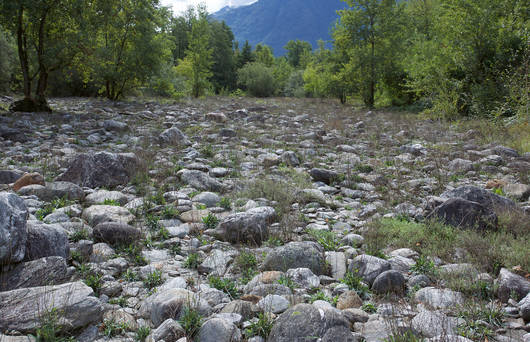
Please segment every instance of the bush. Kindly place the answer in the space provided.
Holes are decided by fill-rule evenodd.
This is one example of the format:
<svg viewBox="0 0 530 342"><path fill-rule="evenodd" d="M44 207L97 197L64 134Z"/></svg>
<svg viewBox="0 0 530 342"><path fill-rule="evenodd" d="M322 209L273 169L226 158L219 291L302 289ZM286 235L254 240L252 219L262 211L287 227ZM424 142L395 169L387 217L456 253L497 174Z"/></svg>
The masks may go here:
<svg viewBox="0 0 530 342"><path fill-rule="evenodd" d="M275 81L273 76L272 69L260 63L256 62L254 63L248 63L239 70L238 75L238 82L241 87L253 96L260 97L268 97L274 95L276 88Z"/></svg>
<svg viewBox="0 0 530 342"><path fill-rule="evenodd" d="M274 321L270 316L264 313L259 313L257 321L252 322L249 327L245 331L245 336L248 338L255 336L260 336L266 339L270 333L272 329Z"/></svg>
<svg viewBox="0 0 530 342"><path fill-rule="evenodd" d="M292 72L290 76L284 89L284 95L290 97L294 97L301 98L305 97L306 93L304 87L304 70L297 70Z"/></svg>
<svg viewBox="0 0 530 342"><path fill-rule="evenodd" d="M203 318L198 311L187 306L185 306L182 312L181 318L179 322L185 331L188 338L192 339L196 335L200 328L202 324Z"/></svg>
<svg viewBox="0 0 530 342"><path fill-rule="evenodd" d="M211 286L219 290L224 292L229 295L232 299L238 298L240 294L238 290L234 281L230 279L217 277L218 276L209 276L208 279L210 286Z"/></svg>
<svg viewBox="0 0 530 342"><path fill-rule="evenodd" d="M341 245L340 240L337 234L331 231L323 230L310 229L306 232L314 239L327 251L336 251Z"/></svg>

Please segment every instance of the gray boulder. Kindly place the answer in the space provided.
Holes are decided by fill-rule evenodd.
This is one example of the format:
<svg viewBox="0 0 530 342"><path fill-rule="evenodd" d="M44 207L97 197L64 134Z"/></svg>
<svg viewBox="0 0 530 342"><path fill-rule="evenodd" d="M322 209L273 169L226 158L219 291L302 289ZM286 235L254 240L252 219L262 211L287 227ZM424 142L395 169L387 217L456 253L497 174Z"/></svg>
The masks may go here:
<svg viewBox="0 0 530 342"><path fill-rule="evenodd" d="M203 342L238 342L242 340L242 335L238 328L231 322L227 320L219 318L212 318L205 322L201 327L199 331L197 340Z"/></svg>
<svg viewBox="0 0 530 342"><path fill-rule="evenodd" d="M276 270L285 272L289 269L294 268L309 268L314 274L319 275L327 274L328 270L325 261L324 251L321 246L314 242L306 241L302 242L291 242L285 245L276 248L268 254L263 263L262 270Z"/></svg>
<svg viewBox="0 0 530 342"><path fill-rule="evenodd" d="M433 212L427 217L434 217L436 218L445 224L466 229L486 230L496 228L498 221L497 216L493 210L479 203L459 198L453 198L446 201L441 205L435 208Z"/></svg>
<svg viewBox="0 0 530 342"><path fill-rule="evenodd" d="M69 257L69 243L66 231L59 224L46 224L39 221L28 221L27 226L28 236L26 244L26 250L24 260L28 261L50 256L59 256L66 259Z"/></svg>
<svg viewBox="0 0 530 342"><path fill-rule="evenodd" d="M46 183L46 186L38 185L29 185L24 187L19 190L19 194L24 196L28 196L33 195L37 196L40 200L49 202L55 199L60 198L65 198L71 200L83 200L85 196L84 192L81 187L71 182L58 181L56 182L52 182Z"/></svg>
<svg viewBox="0 0 530 342"><path fill-rule="evenodd" d="M59 181L65 181L74 183L80 186L93 188L100 187L113 187L119 185L123 185L127 184L138 168L140 162L134 153L119 153L99 152L94 154L78 154L70 164L65 172L56 179Z"/></svg>
<svg viewBox="0 0 530 342"><path fill-rule="evenodd" d="M422 311L412 319L412 325L413 331L426 337L434 337L440 335L451 335L456 334L457 330L458 323L456 318L448 317L444 313L437 311Z"/></svg>
<svg viewBox="0 0 530 342"><path fill-rule="evenodd" d="M521 316L525 322L530 322L530 293L528 293L518 304Z"/></svg>
<svg viewBox="0 0 530 342"><path fill-rule="evenodd" d="M314 168L309 171L310 175L314 181L319 181L329 185L330 184L338 179L339 176L337 172L325 169L315 168Z"/></svg>
<svg viewBox="0 0 530 342"><path fill-rule="evenodd" d="M223 218L217 229L217 234L228 242L235 243L245 242L257 245L268 239L269 233L269 225L272 223L276 216L274 208L270 207L256 207L245 212L235 213Z"/></svg>
<svg viewBox="0 0 530 342"><path fill-rule="evenodd" d="M513 273L506 269L502 268L497 279L497 296L503 303L507 303L509 299L515 296L515 300L520 300L527 295L530 291L530 281L529 281L523 277Z"/></svg>
<svg viewBox="0 0 530 342"><path fill-rule="evenodd" d="M111 244L129 244L141 238L141 231L136 228L129 225L125 223L113 222L104 222L95 226L93 230L93 235L96 242L103 242Z"/></svg>
<svg viewBox="0 0 530 342"><path fill-rule="evenodd" d="M59 315L61 325L69 329L77 329L100 321L104 311L104 304L94 296L93 290L82 282L80 282L69 283L53 286L46 286L26 288L4 292L0 292L0 318L0 330L15 330L25 333L30 333L35 331L35 329L41 325L45 317L50 313L52 309Z"/></svg>
<svg viewBox="0 0 530 342"><path fill-rule="evenodd" d="M0 192L0 265L10 263L23 261L25 253L27 237L27 232L26 221L28 217L28 211L22 199L18 196L12 193Z"/></svg>
<svg viewBox="0 0 530 342"><path fill-rule="evenodd" d="M172 127L167 129L161 133L158 140L160 145L165 146L173 146L182 147L191 145L190 141L186 135L176 127Z"/></svg>
<svg viewBox="0 0 530 342"><path fill-rule="evenodd" d="M194 200L192 201L201 203L205 205L209 208L218 206L219 200L220 202L220 198L217 194L210 192L203 192L191 198Z"/></svg>
<svg viewBox="0 0 530 342"><path fill-rule="evenodd" d="M321 308L308 304L299 304L290 308L282 314L279 317L275 322L267 341L270 342L286 342L316 340L322 337L322 341L337 341L352 342L354 341L349 328L349 322L337 309L331 308L327 309Z"/></svg>
<svg viewBox="0 0 530 342"><path fill-rule="evenodd" d="M115 222L128 224L134 221L135 217L130 213L128 209L122 207L107 205L94 205L87 208L83 211L82 218L87 221L89 225L95 226L103 222Z"/></svg>
<svg viewBox="0 0 530 342"><path fill-rule="evenodd" d="M85 202L92 205L99 204L103 204L107 200L117 201L116 202L123 206L128 203L131 199L131 195L126 195L118 191L99 190L90 194L85 198Z"/></svg>
<svg viewBox="0 0 530 342"><path fill-rule="evenodd" d="M453 291L448 289L439 289L432 287L426 287L419 290L415 293L415 300L418 302L433 308L434 309L445 309L455 307L464 303L464 297L462 293Z"/></svg>
<svg viewBox="0 0 530 342"><path fill-rule="evenodd" d="M225 187L216 179L210 176L206 173L196 170L181 170L177 174L182 182L196 189L204 191L222 192Z"/></svg>
<svg viewBox="0 0 530 342"><path fill-rule="evenodd" d="M357 274L363 278L369 285L372 285L378 275L382 273L391 269L391 264L386 260L374 256L363 254L354 258L352 263L349 266L349 271Z"/></svg>
<svg viewBox="0 0 530 342"><path fill-rule="evenodd" d="M400 294L404 293L406 281L404 277L400 272L393 270L388 270L390 271L385 271L378 275L375 279L372 286L372 291L378 294L395 293Z"/></svg>
<svg viewBox="0 0 530 342"><path fill-rule="evenodd" d="M127 130L128 128L127 124L122 122L110 119L111 120L105 120L103 123L103 127L106 131L123 132Z"/></svg>
<svg viewBox="0 0 530 342"><path fill-rule="evenodd" d="M68 277L66 260L64 258L56 256L46 257L31 261L18 264L15 268L7 272L0 274L0 291L8 291L20 288L25 288L59 284L66 281Z"/></svg>
<svg viewBox="0 0 530 342"><path fill-rule="evenodd" d="M192 308L198 310L201 315L207 316L211 313L211 308L205 300L199 295L185 289L175 288L157 292L145 299L140 308L139 314L145 318L150 318L155 327L157 327L167 319L180 319L187 308Z"/></svg>
<svg viewBox="0 0 530 342"><path fill-rule="evenodd" d="M9 184L14 183L20 178L24 175L24 172L16 170L0 170L0 184Z"/></svg>
<svg viewBox="0 0 530 342"><path fill-rule="evenodd" d="M474 202L478 203L492 211L500 209L504 210L509 209L516 209L516 204L511 200L493 193L493 192L473 186L462 186L452 190L446 191L439 196L444 199L461 198L465 200Z"/></svg>
<svg viewBox="0 0 530 342"><path fill-rule="evenodd" d="M154 330L146 340L148 342L166 341L167 342L175 342L179 339L186 336L186 332L178 322L172 319L166 319L160 326Z"/></svg>

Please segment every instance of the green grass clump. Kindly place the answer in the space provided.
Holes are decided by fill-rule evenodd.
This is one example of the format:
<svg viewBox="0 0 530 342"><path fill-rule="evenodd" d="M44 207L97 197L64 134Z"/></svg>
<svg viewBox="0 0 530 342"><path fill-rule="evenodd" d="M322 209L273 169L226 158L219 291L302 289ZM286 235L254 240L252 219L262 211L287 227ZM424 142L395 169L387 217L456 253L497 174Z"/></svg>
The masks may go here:
<svg viewBox="0 0 530 342"><path fill-rule="evenodd" d="M416 261L416 264L411 267L410 271L415 274L421 274L429 276L434 276L436 273L436 268L434 262L430 259L424 256L420 256Z"/></svg>
<svg viewBox="0 0 530 342"><path fill-rule="evenodd" d="M144 342L151 332L151 328L148 326L140 326L136 332L135 341L140 342Z"/></svg>
<svg viewBox="0 0 530 342"><path fill-rule="evenodd" d="M182 311L181 318L179 321L179 323L182 327L186 333L187 337L192 340L198 332L203 322L203 318L201 314L195 309L185 306Z"/></svg>
<svg viewBox="0 0 530 342"><path fill-rule="evenodd" d="M228 294L232 299L238 298L240 295L235 282L233 280L226 278L222 278L215 276L209 276L208 279L209 284L213 287Z"/></svg>
<svg viewBox="0 0 530 342"><path fill-rule="evenodd" d="M235 259L235 264L241 273L241 277L240 281L244 284L248 283L254 276L258 274L257 265L258 267L258 262L256 257L253 253L245 251L241 251L241 252Z"/></svg>
<svg viewBox="0 0 530 342"><path fill-rule="evenodd" d="M338 250L341 246L340 239L337 234L331 231L323 230L310 229L306 232L314 239L327 251L334 251Z"/></svg>
<svg viewBox="0 0 530 342"><path fill-rule="evenodd" d="M447 226L435 221L427 221L423 223L410 222L386 218L373 222L364 236L367 250L381 250L385 248L410 248L417 251L422 255L428 255L432 257L438 257L447 262L467 262L479 266L483 271L495 273L502 267L510 268L519 265L526 272L530 272L530 254L526 251L530 250L530 223L526 222L513 213L511 217L499 217L500 226L498 231L490 231L480 232L473 230L464 230L450 226ZM464 260L455 260L455 249L461 249L465 251Z"/></svg>
<svg viewBox="0 0 530 342"><path fill-rule="evenodd" d="M118 335L122 335L124 334L130 329L128 324L124 322L116 322L115 320L111 319L105 319L102 325L103 334L107 337L113 337Z"/></svg>
<svg viewBox="0 0 530 342"><path fill-rule="evenodd" d="M103 205L117 206L121 206L119 202L117 200L111 199L105 199L103 203Z"/></svg>
<svg viewBox="0 0 530 342"><path fill-rule="evenodd" d="M266 339L269 335L273 327L274 321L270 316L265 313L260 313L258 316L256 321L251 322L250 326L245 330L245 337L249 338L255 336L260 336Z"/></svg>
<svg viewBox="0 0 530 342"><path fill-rule="evenodd" d="M362 278L355 272L348 271L345 274L344 278L340 280L340 281L348 286L349 290L356 291L361 298L366 299L370 297L371 293L369 287L362 282Z"/></svg>
<svg viewBox="0 0 530 342"><path fill-rule="evenodd" d="M285 286L292 290L294 290L297 286L295 282L289 277L282 274L278 280L277 279L278 284Z"/></svg>
<svg viewBox="0 0 530 342"><path fill-rule="evenodd" d="M186 259L184 263L184 267L192 269L197 269L200 263L201 263L200 258L198 253L190 253Z"/></svg>
<svg viewBox="0 0 530 342"><path fill-rule="evenodd" d="M149 289L153 289L153 288L162 284L163 283L162 272L163 271L158 270L154 270L154 271L148 274L143 280L144 286Z"/></svg>
<svg viewBox="0 0 530 342"><path fill-rule="evenodd" d="M202 222L204 223L206 229L215 229L217 226L219 222L219 220L214 214L210 213L208 215L202 218Z"/></svg>
<svg viewBox="0 0 530 342"><path fill-rule="evenodd" d="M458 326L458 334L474 341L485 341L495 336L495 330L501 327L505 316L502 306L491 303L480 303L474 302L460 307L458 311L458 317L464 320L464 322Z"/></svg>

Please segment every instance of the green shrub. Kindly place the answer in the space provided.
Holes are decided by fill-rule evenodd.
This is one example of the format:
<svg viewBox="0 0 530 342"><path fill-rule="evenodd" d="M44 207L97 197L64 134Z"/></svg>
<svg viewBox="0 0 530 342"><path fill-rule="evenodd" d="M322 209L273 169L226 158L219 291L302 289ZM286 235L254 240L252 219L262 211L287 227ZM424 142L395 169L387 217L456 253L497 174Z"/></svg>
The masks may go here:
<svg viewBox="0 0 530 342"><path fill-rule="evenodd" d="M151 332L151 328L148 326L140 326L136 332L135 341L140 342L144 342Z"/></svg>
<svg viewBox="0 0 530 342"><path fill-rule="evenodd" d="M119 323L115 321L112 319L105 319L102 325L103 334L107 337L113 337L119 335L125 334L129 328L128 324L124 322Z"/></svg>
<svg viewBox="0 0 530 342"><path fill-rule="evenodd" d="M199 265L201 262L198 253L190 253L186 259L184 265L184 267L192 269L197 269Z"/></svg>
<svg viewBox="0 0 530 342"><path fill-rule="evenodd" d="M344 278L340 280L340 281L348 286L349 290L356 291L359 296L364 299L369 298L371 293L370 292L369 288L362 282L362 278L359 276L357 271L353 272L349 271L347 273L346 271Z"/></svg>
<svg viewBox="0 0 530 342"><path fill-rule="evenodd" d="M238 298L240 295L235 282L233 280L226 278L222 278L215 276L209 276L208 279L209 284L213 287L228 294L232 299Z"/></svg>
<svg viewBox="0 0 530 342"><path fill-rule="evenodd" d="M434 276L436 272L436 268L434 262L428 258L422 255L416 261L415 265L413 265L410 269L412 273L417 274L423 274L429 276Z"/></svg>
<svg viewBox="0 0 530 342"><path fill-rule="evenodd" d="M494 330L501 327L505 316L502 306L495 304L491 302L487 304L473 302L460 307L457 313L458 317L464 320L464 322L458 326L458 334L475 341L484 341L496 335Z"/></svg>
<svg viewBox="0 0 530 342"><path fill-rule="evenodd" d="M182 311L181 317L179 321L180 324L183 328L186 333L187 337L191 339L196 335L200 328L203 322L203 318L200 313L196 310L189 307L190 306L185 306Z"/></svg>
<svg viewBox="0 0 530 342"><path fill-rule="evenodd" d="M377 309L373 303L364 303L361 308L364 311L368 313L373 313L377 312Z"/></svg>
<svg viewBox="0 0 530 342"><path fill-rule="evenodd" d="M83 281L87 286L91 287L96 295L97 296L98 296L102 286L102 277L100 274L89 272L91 273L87 274Z"/></svg>
<svg viewBox="0 0 530 342"><path fill-rule="evenodd" d="M255 255L251 252L241 251L241 253L237 256L235 260L235 264L239 270L242 274L240 279L241 283L245 284L249 282L258 272L257 270L258 262Z"/></svg>
<svg viewBox="0 0 530 342"><path fill-rule="evenodd" d="M89 233L87 229L82 228L82 229L76 231L69 236L69 239L73 242L78 242L82 240L88 240L89 238Z"/></svg>
<svg viewBox="0 0 530 342"><path fill-rule="evenodd" d="M238 82L241 87L254 97L268 97L274 95L276 87L272 69L258 62L249 63L242 67L238 72Z"/></svg>
<svg viewBox="0 0 530 342"><path fill-rule="evenodd" d="M139 278L138 274L130 269L126 269L128 270L121 276L127 281L131 281L130 282L139 280Z"/></svg>
<svg viewBox="0 0 530 342"><path fill-rule="evenodd" d="M327 251L336 251L341 245L340 240L336 233L331 231L323 230L310 229L306 231L312 237Z"/></svg>
<svg viewBox="0 0 530 342"><path fill-rule="evenodd" d="M256 321L252 321L249 327L245 331L245 336L248 338L255 336L260 336L266 339L269 335L272 329L274 322L270 316L265 313L260 313L258 316Z"/></svg>
<svg viewBox="0 0 530 342"><path fill-rule="evenodd" d="M158 270L154 270L154 271L148 274L143 280L144 286L149 289L153 289L153 288L162 284L163 283L162 272L163 271Z"/></svg>
<svg viewBox="0 0 530 342"><path fill-rule="evenodd" d="M105 199L103 203L103 205L117 206L121 206L119 202L117 200L109 199Z"/></svg>
<svg viewBox="0 0 530 342"><path fill-rule="evenodd" d="M214 214L210 213L208 215L202 218L202 222L204 223L206 229L215 229L217 226L219 222L219 220Z"/></svg>
<svg viewBox="0 0 530 342"><path fill-rule="evenodd" d="M229 198L225 197L223 197L219 202L219 206L225 209L226 210L230 210L231 208L231 203Z"/></svg>
<svg viewBox="0 0 530 342"><path fill-rule="evenodd" d="M295 282L289 277L285 275L282 274L278 280L277 279L278 284L280 284L287 287L292 290L294 290L297 286Z"/></svg>

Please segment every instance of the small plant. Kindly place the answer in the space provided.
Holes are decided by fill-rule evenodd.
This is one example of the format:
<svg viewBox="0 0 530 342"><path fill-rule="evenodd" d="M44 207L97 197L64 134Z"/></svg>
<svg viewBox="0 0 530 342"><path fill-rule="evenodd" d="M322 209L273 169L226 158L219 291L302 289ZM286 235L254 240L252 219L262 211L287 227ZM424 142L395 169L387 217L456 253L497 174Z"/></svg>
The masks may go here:
<svg viewBox="0 0 530 342"><path fill-rule="evenodd" d="M125 246L120 246L119 249L119 254L123 254L129 258L137 265L142 266L147 264L147 260L145 258L142 254L142 247L140 243L131 243L130 245L123 247Z"/></svg>
<svg viewBox="0 0 530 342"><path fill-rule="evenodd" d="M70 252L70 256L72 260L78 263L83 263L84 259L84 258L80 252L76 250L71 250Z"/></svg>
<svg viewBox="0 0 530 342"><path fill-rule="evenodd" d="M110 304L116 304L122 307L125 307L127 304L127 298L121 296L117 298L111 298L109 301Z"/></svg>
<svg viewBox="0 0 530 342"><path fill-rule="evenodd" d="M428 258L422 255L416 260L416 264L411 267L410 270L415 274L423 274L429 276L434 276L436 273L436 268L434 262Z"/></svg>
<svg viewBox="0 0 530 342"><path fill-rule="evenodd" d="M87 229L83 228L81 229L76 231L69 236L69 239L73 242L78 242L82 240L88 240L89 238L89 233Z"/></svg>
<svg viewBox="0 0 530 342"><path fill-rule="evenodd" d="M200 263L199 253L192 253L190 254L189 254L184 263L184 267L192 269L197 269Z"/></svg>
<svg viewBox="0 0 530 342"><path fill-rule="evenodd" d="M156 216L151 214L147 214L145 218L145 223L147 227L150 231L158 231L161 227L160 223L159 222L159 218Z"/></svg>
<svg viewBox="0 0 530 342"><path fill-rule="evenodd" d="M97 297L99 295L102 285L102 277L100 274L94 273L90 273L88 274L87 274L84 280L83 280L86 285L92 288Z"/></svg>
<svg viewBox="0 0 530 342"><path fill-rule="evenodd" d="M398 335L395 334L383 340L385 342L420 342L424 340L419 337L417 337L414 333L410 331L406 331L406 332L398 334Z"/></svg>
<svg viewBox="0 0 530 342"><path fill-rule="evenodd" d="M243 251L235 258L235 263L242 274L240 279L241 283L245 284L249 282L258 272L257 270L258 262L255 255L252 252Z"/></svg>
<svg viewBox="0 0 530 342"><path fill-rule="evenodd" d="M108 198L104 200L103 205L116 206L121 206L119 202L118 201L113 199L108 199Z"/></svg>
<svg viewBox="0 0 530 342"><path fill-rule="evenodd" d="M201 203L197 203L196 206L197 209L199 210L203 210L207 209L207 206L205 204Z"/></svg>
<svg viewBox="0 0 530 342"><path fill-rule="evenodd" d="M369 173L373 171L373 167L369 165L364 164L360 164L355 167L356 170L362 173Z"/></svg>
<svg viewBox="0 0 530 342"><path fill-rule="evenodd" d="M334 232L325 230L320 230L310 229L306 231L312 237L327 251L334 251L338 249L341 245L340 240Z"/></svg>
<svg viewBox="0 0 530 342"><path fill-rule="evenodd" d="M320 300L326 301L332 303L333 301L333 299L327 296L326 295L322 290L318 290L317 292L310 296L310 303L314 303L315 301Z"/></svg>
<svg viewBox="0 0 530 342"><path fill-rule="evenodd" d="M178 210L173 206L169 205L165 205L163 210L162 213L162 217L165 219L171 219L178 218L178 217L180 214Z"/></svg>
<svg viewBox="0 0 530 342"><path fill-rule="evenodd" d="M169 249L169 251L172 256L180 255L181 253L181 247L180 243L176 243L172 245L171 245Z"/></svg>
<svg viewBox="0 0 530 342"><path fill-rule="evenodd" d="M214 156L214 152L215 153L211 144L206 144L208 145L205 145L201 148L200 153L206 158L211 158Z"/></svg>
<svg viewBox="0 0 530 342"><path fill-rule="evenodd" d="M36 342L66 342L75 341L75 339L68 337L61 337L62 332L62 328L59 323L59 313L57 309L53 308L43 316L41 326L36 329Z"/></svg>
<svg viewBox="0 0 530 342"><path fill-rule="evenodd" d="M265 246L272 247L278 247L283 245L284 243L282 239L277 236L271 236L264 242Z"/></svg>
<svg viewBox="0 0 530 342"><path fill-rule="evenodd" d="M229 198L225 197L223 197L219 202L219 206L225 209L226 210L230 210L231 208L231 203Z"/></svg>
<svg viewBox="0 0 530 342"><path fill-rule="evenodd" d="M123 279L130 282L134 281L138 281L139 279L139 275L130 269L126 269L128 270L122 275Z"/></svg>
<svg viewBox="0 0 530 342"><path fill-rule="evenodd" d="M36 218L41 221L43 221L45 217L52 213L56 209L50 205L47 205L42 208L38 209L35 213Z"/></svg>
<svg viewBox="0 0 530 342"><path fill-rule="evenodd" d="M211 213L208 214L208 215L202 218L202 222L204 223L206 229L215 229L217 226L219 222L219 220L216 216Z"/></svg>
<svg viewBox="0 0 530 342"><path fill-rule="evenodd" d="M370 291L368 287L362 282L362 278L358 275L358 271L350 272L349 270L347 273L346 271L344 278L340 281L343 283L347 285L350 290L356 291L358 295L362 298L369 298L370 296Z"/></svg>
<svg viewBox="0 0 530 342"><path fill-rule="evenodd" d="M248 338L255 336L260 336L266 339L269 335L272 329L274 321L270 316L265 313L260 313L258 316L256 321L252 321L249 327L245 331L245 336Z"/></svg>
<svg viewBox="0 0 530 342"><path fill-rule="evenodd" d="M287 287L292 290L293 290L297 287L295 282L289 277L284 275L281 275L279 279L276 281L280 284Z"/></svg>
<svg viewBox="0 0 530 342"><path fill-rule="evenodd" d="M182 311L181 318L179 322L185 331L188 338L192 339L196 335L200 328L202 324L203 318L199 312L195 309L190 308L189 306L185 306Z"/></svg>
<svg viewBox="0 0 530 342"><path fill-rule="evenodd" d="M148 326L140 326L136 332L135 341L140 342L144 342L151 332L151 328Z"/></svg>
<svg viewBox="0 0 530 342"><path fill-rule="evenodd" d="M209 276L208 279L210 286L211 286L219 290L224 292L229 295L232 299L238 298L240 294L236 286L236 284L233 280L225 278L221 278L216 276Z"/></svg>
<svg viewBox="0 0 530 342"><path fill-rule="evenodd" d="M168 229L162 226L161 226L156 235L157 240L166 240L170 237Z"/></svg>
<svg viewBox="0 0 530 342"><path fill-rule="evenodd" d="M154 271L148 274L143 280L144 286L149 289L153 289L153 288L162 284L163 282L162 275L162 271L158 270L154 270Z"/></svg>
<svg viewBox="0 0 530 342"><path fill-rule="evenodd" d="M377 309L373 303L364 303L361 308L364 311L368 313L374 313L378 310Z"/></svg>
<svg viewBox="0 0 530 342"><path fill-rule="evenodd" d="M117 322L112 319L105 319L103 323L101 328L105 337L113 337L119 335L125 334L128 329L129 331L129 327L128 324L124 322L120 323Z"/></svg>
<svg viewBox="0 0 530 342"><path fill-rule="evenodd" d="M472 340L482 341L487 340L495 335L494 330L502 326L504 318L504 313L502 306L492 303L482 304L471 303L460 308L458 312L459 317L464 320L464 323L459 325L458 330L459 335L463 336Z"/></svg>

